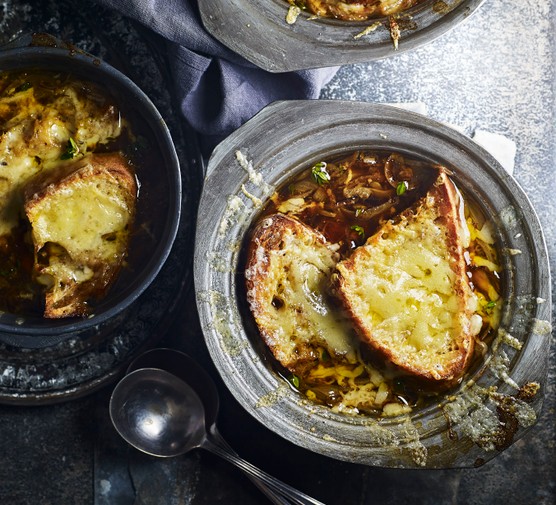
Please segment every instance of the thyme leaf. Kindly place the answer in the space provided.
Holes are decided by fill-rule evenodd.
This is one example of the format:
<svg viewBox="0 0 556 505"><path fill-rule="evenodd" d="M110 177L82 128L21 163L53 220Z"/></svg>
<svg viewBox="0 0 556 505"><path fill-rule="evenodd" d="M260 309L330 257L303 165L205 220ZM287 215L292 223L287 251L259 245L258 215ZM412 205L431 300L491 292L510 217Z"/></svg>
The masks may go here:
<svg viewBox="0 0 556 505"><path fill-rule="evenodd" d="M74 139L70 137L67 143L66 149L62 154L60 158L61 159L63 160L72 159L79 153L79 148L76 143Z"/></svg>
<svg viewBox="0 0 556 505"><path fill-rule="evenodd" d="M365 238L365 232L363 227L359 225L352 225L350 228L353 230L363 239Z"/></svg>
<svg viewBox="0 0 556 505"><path fill-rule="evenodd" d="M401 196L406 193L407 189L408 189L408 185L407 181L402 181L400 182L399 182L396 188L396 194L399 196Z"/></svg>
<svg viewBox="0 0 556 505"><path fill-rule="evenodd" d="M327 163L323 161L315 164L311 169L311 174L313 179L317 184L321 185L327 183L331 180L330 174L326 170Z"/></svg>

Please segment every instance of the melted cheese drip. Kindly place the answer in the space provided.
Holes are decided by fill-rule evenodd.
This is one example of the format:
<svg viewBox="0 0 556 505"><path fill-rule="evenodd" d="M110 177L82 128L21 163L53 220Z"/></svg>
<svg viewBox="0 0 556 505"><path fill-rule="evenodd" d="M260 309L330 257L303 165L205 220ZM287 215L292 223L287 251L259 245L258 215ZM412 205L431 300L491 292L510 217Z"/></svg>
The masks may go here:
<svg viewBox="0 0 556 505"><path fill-rule="evenodd" d="M273 266L267 271L258 273L257 269L266 263L263 258L266 252L262 246L257 251L258 260L254 268L245 272L246 278L264 278L264 282L267 287L265 305L272 308L260 316L263 320L258 321L262 327L271 328L273 341L279 346L279 358L288 361L298 345L325 345L331 354L352 356L355 348L353 341L352 331L343 317L325 295L332 270L336 263L331 250L323 244L315 243L304 243L291 233L285 233L283 237L284 245L283 249L270 251L269 263ZM277 297L285 305L276 307L274 302Z"/></svg>
<svg viewBox="0 0 556 505"><path fill-rule="evenodd" d="M287 281L282 283L284 290L282 295L288 305L297 308L291 313L302 317L282 318L281 323L281 330L285 335L296 335L297 339L308 344L314 341L315 337L326 345L330 351L338 355L348 354L353 348L349 330L345 322L338 312L328 301L324 295L330 274L332 266L323 261L322 257L314 249L304 248L298 251L297 260L290 266ZM299 330L304 326L308 327L309 332Z"/></svg>

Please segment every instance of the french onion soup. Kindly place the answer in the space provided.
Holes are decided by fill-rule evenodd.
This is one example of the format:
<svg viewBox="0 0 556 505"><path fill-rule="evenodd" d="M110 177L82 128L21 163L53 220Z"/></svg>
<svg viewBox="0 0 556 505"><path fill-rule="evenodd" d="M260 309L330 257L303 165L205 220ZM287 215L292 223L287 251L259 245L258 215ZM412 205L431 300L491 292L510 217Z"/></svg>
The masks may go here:
<svg viewBox="0 0 556 505"><path fill-rule="evenodd" d="M334 18L349 21L361 21L375 18L391 16L411 8L424 0L291 0L289 3L320 17Z"/></svg>
<svg viewBox="0 0 556 505"><path fill-rule="evenodd" d="M304 397L340 412L391 416L409 412L432 397L457 385L471 365L483 356L499 322L502 290L497 246L492 227L477 204L459 191L445 168L395 152L359 151L338 158L319 161L279 188L253 224L246 242L245 281L247 302L261 337L272 354L278 372Z"/></svg>
<svg viewBox="0 0 556 505"><path fill-rule="evenodd" d="M15 70L0 72L0 310L18 315L43 315L48 318L87 316L90 312L89 301L103 297L127 258L130 235L135 217L138 188L134 167L133 148L137 140L119 104L104 87L67 73L42 70Z"/></svg>

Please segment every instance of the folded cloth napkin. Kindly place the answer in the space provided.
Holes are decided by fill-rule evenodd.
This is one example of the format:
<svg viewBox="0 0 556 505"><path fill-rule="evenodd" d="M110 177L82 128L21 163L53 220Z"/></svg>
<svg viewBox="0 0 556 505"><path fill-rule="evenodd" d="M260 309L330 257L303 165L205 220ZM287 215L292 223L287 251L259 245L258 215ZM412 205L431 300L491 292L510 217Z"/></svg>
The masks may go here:
<svg viewBox="0 0 556 505"><path fill-rule="evenodd" d="M182 113L189 124L203 136L204 145L213 145L230 133L268 104L276 100L318 98L321 89L335 74L338 67L277 74L267 72L255 66L217 41L203 27L198 10L197 0L96 0L101 4L113 9L149 28L161 36L162 48L167 55Z"/></svg>

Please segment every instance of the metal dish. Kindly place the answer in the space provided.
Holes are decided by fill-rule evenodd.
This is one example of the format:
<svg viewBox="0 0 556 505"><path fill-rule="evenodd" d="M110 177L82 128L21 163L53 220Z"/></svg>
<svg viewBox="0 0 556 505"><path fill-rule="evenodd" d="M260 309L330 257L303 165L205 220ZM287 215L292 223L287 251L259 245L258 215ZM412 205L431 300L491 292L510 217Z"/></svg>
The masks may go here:
<svg viewBox="0 0 556 505"><path fill-rule="evenodd" d="M294 24L287 24L286 19L289 6L286 0L231 0L224 2L217 0L200 0L199 5L202 21L206 29L222 43L256 65L270 72L282 72L313 68L334 66L372 61L415 49L437 38L468 18L485 0L447 0L442 2L428 0L394 17L400 32L398 48L394 48L389 19L383 18L361 22L351 22L325 18L310 19L311 15L303 11ZM376 22L380 23L366 34L361 35L367 27L374 26Z"/></svg>
<svg viewBox="0 0 556 505"><path fill-rule="evenodd" d="M80 78L98 83L106 88L115 98L120 105L124 114L133 115L136 131L146 139L150 150L156 150L156 171L148 164L137 166L137 176L141 186L134 232L127 264L108 293L94 308L93 314L86 318L68 318L57 320L47 320L39 316L22 317L18 314L0 313L0 340L14 346L36 348L54 344L70 336L79 336L83 338L107 334L122 322L122 314L147 288L153 281L170 253L179 225L181 205L181 180L179 162L168 128L155 106L139 87L118 70L97 58L48 36L35 34L26 44L20 39L14 46L0 50L0 72L15 69L40 69L70 72Z"/></svg>
<svg viewBox="0 0 556 505"><path fill-rule="evenodd" d="M94 16L84 14L83 9L65 0L53 0L41 4L41 9L29 9L26 3L12 3L0 19L0 43L16 47L41 41L54 45L60 42L53 37L24 37L11 42L19 33L36 33L48 26L64 26L64 36L82 50L99 56L133 80L151 99L169 127L180 160L182 188L180 222L172 248L162 268L148 288L119 316L112 329L104 325L81 332L60 335L40 336L3 335L0 339L0 403L19 405L44 405L74 399L89 394L110 383L123 373L131 360L163 336L180 308L183 297L189 290L192 273L190 268L193 252L191 244L198 195L200 191L202 161L194 132L183 123L175 108L168 90L170 81L165 60L150 43L149 34L116 13L94 6Z"/></svg>
<svg viewBox="0 0 556 505"><path fill-rule="evenodd" d="M522 189L494 158L463 134L421 115L390 107L366 103L318 100L273 103L219 145L211 157L198 215L194 274L200 319L208 349L225 383L242 406L262 424L293 443L326 456L367 465L408 468L442 468L479 466L516 441L534 424L540 412L546 381L551 329L550 272L543 235L535 213ZM438 403L396 418L353 417L336 413L302 398L275 372L256 329L248 316L241 292L241 246L243 237L269 193L293 174L323 158L363 149L390 149L448 166L462 190L471 194L493 220L501 240L506 289L501 328L483 363L473 369L457 390L439 398ZM540 391L526 402L517 398L519 388L534 383L540 384ZM499 417L512 404L513 419Z"/></svg>

